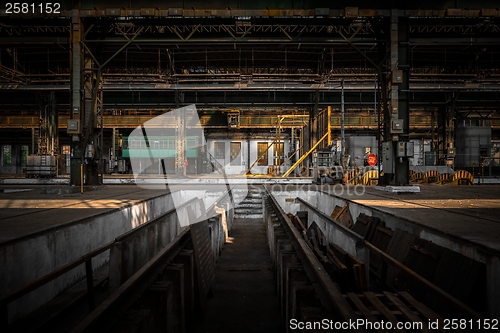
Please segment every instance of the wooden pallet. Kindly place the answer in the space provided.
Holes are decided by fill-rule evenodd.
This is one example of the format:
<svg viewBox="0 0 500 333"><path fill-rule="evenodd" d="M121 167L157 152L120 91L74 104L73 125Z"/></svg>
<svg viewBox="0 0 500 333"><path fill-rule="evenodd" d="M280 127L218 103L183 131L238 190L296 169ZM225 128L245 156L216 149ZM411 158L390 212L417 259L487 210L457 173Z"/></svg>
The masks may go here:
<svg viewBox="0 0 500 333"><path fill-rule="evenodd" d="M445 322L443 318L423 304L419 302L406 292L394 293L385 291L381 293L366 292L362 293L346 293L344 296L352 308L360 318L365 319L373 324L373 328L370 330L366 323L364 328L368 331L385 332L405 332L409 331L422 332L445 332L444 327ZM403 329L397 329L399 322L408 325L419 325L413 326L414 330L402 328ZM437 322L437 326L431 328L428 322ZM377 330L375 325L382 323L383 320L384 325Z"/></svg>

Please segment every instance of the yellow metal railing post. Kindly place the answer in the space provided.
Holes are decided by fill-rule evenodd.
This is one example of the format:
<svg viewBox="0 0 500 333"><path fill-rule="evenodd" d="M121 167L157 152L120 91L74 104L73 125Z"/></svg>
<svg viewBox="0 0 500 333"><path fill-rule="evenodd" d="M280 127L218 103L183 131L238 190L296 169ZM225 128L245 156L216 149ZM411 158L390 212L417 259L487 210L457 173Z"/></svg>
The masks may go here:
<svg viewBox="0 0 500 333"><path fill-rule="evenodd" d="M317 141L313 147L305 154L301 156L297 162L293 165L292 166L288 171L283 174L282 178L284 178L288 176L305 158L307 158L308 155L317 148L317 147L328 135L328 133L325 133L321 139Z"/></svg>
<svg viewBox="0 0 500 333"><path fill-rule="evenodd" d="M83 164L80 164L80 191L83 195L84 189L84 179L83 168Z"/></svg>
<svg viewBox="0 0 500 333"><path fill-rule="evenodd" d="M327 141L327 145L328 147L331 143L332 142L331 137L331 106L328 106L327 113L327 135L328 133Z"/></svg>

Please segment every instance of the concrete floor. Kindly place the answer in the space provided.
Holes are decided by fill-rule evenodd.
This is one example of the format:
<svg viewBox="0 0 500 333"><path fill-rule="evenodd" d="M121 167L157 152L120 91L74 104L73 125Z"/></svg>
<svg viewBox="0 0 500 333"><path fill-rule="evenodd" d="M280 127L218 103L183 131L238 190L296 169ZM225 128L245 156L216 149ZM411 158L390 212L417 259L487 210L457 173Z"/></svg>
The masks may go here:
<svg viewBox="0 0 500 333"><path fill-rule="evenodd" d="M277 333L284 332L284 327L281 323L281 317L278 299L276 295L270 263L269 249L267 243L264 222L258 219L235 219L233 226L230 241L226 244L217 264L215 274L216 283L215 292L215 297L208 300L204 318L195 318L188 333L253 333L270 332Z"/></svg>
<svg viewBox="0 0 500 333"><path fill-rule="evenodd" d="M200 185L186 185L171 186L166 189L164 184L160 186L150 185L146 188L135 185L105 185L96 190L84 191L84 193L53 194L45 194L44 188L53 192L57 189L66 190L71 188L66 185L0 185L0 244L28 237L60 227L67 226L87 218L103 214L142 202L163 195L169 191L186 190L200 190ZM215 184L211 185L204 185L203 189L209 189L215 191L226 191L227 187L223 184Z"/></svg>
<svg viewBox="0 0 500 333"><path fill-rule="evenodd" d="M82 194L78 193L68 194L44 194L40 186L5 186L0 186L0 211L0 244L30 236L59 227L64 226L88 217L106 213L164 194L164 190L148 190L135 186L127 186L105 187L99 190L89 191ZM29 189L29 191L17 192L10 192L9 190Z"/></svg>
<svg viewBox="0 0 500 333"><path fill-rule="evenodd" d="M421 192L414 194L398 194L379 191L369 187L355 191L340 185L311 185L286 183L277 185L284 190L300 189L305 191L319 189L346 199L407 219L411 221L495 250L500 250L500 185L468 186L441 186L433 184L420 184ZM42 186L24 185L0 185L0 244L5 242L52 229L92 215L100 214L163 194L166 190L145 189L135 185L107 185L100 190L71 194L42 194ZM203 188L218 190L225 189L224 185L204 184ZM200 189L199 184L182 185L182 189ZM32 189L25 192L1 192L13 189ZM272 189L275 185L268 185ZM177 190L174 186L170 190Z"/></svg>

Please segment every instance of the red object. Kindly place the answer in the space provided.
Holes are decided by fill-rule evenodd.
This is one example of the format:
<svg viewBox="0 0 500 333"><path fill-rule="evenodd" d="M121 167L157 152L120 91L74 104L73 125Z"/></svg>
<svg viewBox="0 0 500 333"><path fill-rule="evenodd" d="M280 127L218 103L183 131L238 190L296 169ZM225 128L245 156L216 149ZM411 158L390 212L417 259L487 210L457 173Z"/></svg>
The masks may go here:
<svg viewBox="0 0 500 333"><path fill-rule="evenodd" d="M369 154L367 158L367 161L370 166L372 166L376 165L377 161L377 158L375 154Z"/></svg>

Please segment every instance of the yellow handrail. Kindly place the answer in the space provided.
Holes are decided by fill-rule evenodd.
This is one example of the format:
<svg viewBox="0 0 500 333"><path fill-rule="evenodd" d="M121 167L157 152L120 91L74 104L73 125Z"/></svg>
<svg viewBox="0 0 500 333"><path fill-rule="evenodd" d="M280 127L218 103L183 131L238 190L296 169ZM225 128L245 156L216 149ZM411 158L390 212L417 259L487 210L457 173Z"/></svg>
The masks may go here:
<svg viewBox="0 0 500 333"><path fill-rule="evenodd" d="M284 178L288 176L300 163L302 163L305 158L307 158L308 155L317 148L317 147L324 139L328 137L329 133L325 133L321 139L317 141L313 147L306 153L300 157L298 161L293 165L292 165L290 169L282 175L282 178Z"/></svg>

